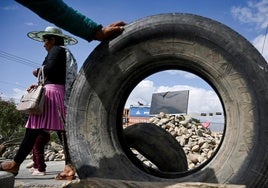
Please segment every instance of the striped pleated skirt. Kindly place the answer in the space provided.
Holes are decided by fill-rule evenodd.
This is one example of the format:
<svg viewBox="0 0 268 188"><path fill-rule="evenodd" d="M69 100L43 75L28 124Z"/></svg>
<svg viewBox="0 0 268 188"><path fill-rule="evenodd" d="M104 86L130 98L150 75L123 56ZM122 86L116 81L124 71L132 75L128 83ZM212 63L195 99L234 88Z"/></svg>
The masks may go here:
<svg viewBox="0 0 268 188"><path fill-rule="evenodd" d="M61 118L65 118L66 114L66 109L64 105L64 102L65 88L63 85L53 84L49 84L45 85L45 89L46 87L45 96L44 109L42 114L40 115L29 115L29 117L25 127L27 128L34 129L42 129L50 131L57 130L64 130L64 126L63 119Z"/></svg>

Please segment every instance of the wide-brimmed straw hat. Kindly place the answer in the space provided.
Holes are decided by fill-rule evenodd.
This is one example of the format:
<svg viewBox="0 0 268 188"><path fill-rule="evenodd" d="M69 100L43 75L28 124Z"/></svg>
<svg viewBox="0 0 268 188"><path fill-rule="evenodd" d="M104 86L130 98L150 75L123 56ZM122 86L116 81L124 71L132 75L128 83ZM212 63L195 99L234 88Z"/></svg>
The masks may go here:
<svg viewBox="0 0 268 188"><path fill-rule="evenodd" d="M78 41L74 38L70 36L66 35L62 33L61 29L51 26L47 26L49 27L46 27L45 31L33 31L28 33L27 36L32 39L41 42L43 42L43 36L46 35L52 35L59 36L63 38L64 38L64 44L67 45L72 45L77 44Z"/></svg>

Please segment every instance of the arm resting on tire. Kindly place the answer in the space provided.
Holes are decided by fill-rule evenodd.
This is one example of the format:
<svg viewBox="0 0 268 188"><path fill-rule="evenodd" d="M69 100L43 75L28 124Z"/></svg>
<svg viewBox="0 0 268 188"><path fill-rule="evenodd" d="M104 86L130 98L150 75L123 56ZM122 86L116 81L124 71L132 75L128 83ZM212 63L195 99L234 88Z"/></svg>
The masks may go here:
<svg viewBox="0 0 268 188"><path fill-rule="evenodd" d="M102 25L98 24L80 13L67 5L61 0L15 0L19 3L30 9L37 14L42 18L48 21L53 23L59 27L64 29L75 35L80 37L88 41L89 42L93 40L95 36L96 32L102 29Z"/></svg>

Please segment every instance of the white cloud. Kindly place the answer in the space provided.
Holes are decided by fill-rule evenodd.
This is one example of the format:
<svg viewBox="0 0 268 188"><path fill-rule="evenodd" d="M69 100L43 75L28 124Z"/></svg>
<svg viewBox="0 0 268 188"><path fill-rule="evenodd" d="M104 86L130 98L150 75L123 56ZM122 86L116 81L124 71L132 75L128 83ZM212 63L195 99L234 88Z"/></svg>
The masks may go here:
<svg viewBox="0 0 268 188"><path fill-rule="evenodd" d="M265 34L258 36L253 39L252 44L256 47L266 60L268 63L268 47L267 42L268 42L265 37L267 26L268 28L268 0L262 0L258 2L248 1L247 3L247 7L232 7L231 12L235 18L237 18L240 22L249 24L257 26L255 28L255 29L260 31Z"/></svg>
<svg viewBox="0 0 268 188"><path fill-rule="evenodd" d="M268 1L266 0L262 0L258 2L248 1L247 3L247 7L233 7L231 8L231 12L235 18L236 18L243 23L247 23L254 24L261 29L265 29L267 27L268 21L268 15L267 17L268 11Z"/></svg>
<svg viewBox="0 0 268 188"><path fill-rule="evenodd" d="M131 93L125 106L128 108L131 105L138 105L138 102L140 102L144 104L145 105L149 105L151 100L151 96L155 89L154 86L153 82L149 80L144 80L138 84L133 90Z"/></svg>
<svg viewBox="0 0 268 188"><path fill-rule="evenodd" d="M252 44L256 47L266 60L268 63L268 39L267 35L265 38L265 35L260 35L256 37L252 42Z"/></svg>

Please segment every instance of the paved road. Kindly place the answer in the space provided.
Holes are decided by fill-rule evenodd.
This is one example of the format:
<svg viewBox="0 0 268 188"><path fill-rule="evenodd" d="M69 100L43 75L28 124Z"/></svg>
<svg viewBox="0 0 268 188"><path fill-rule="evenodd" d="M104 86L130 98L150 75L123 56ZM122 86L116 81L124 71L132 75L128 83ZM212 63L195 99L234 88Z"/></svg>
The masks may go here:
<svg viewBox="0 0 268 188"><path fill-rule="evenodd" d="M207 187L216 188L247 188L243 185L219 184L206 183L196 182L181 183L169 182L154 182L156 183L148 182L129 181L121 180L115 180L95 178L92 178L79 182L79 178L73 182L72 187L77 188L90 185L92 187L105 188L109 187L110 188L127 188L132 187L139 188L143 187L144 188L165 188L169 187L176 188L182 188L186 187L193 188ZM71 181L59 181L54 179L55 176L63 170L64 166L64 161L51 162L47 162L47 176L32 176L26 166L31 160L26 160L21 166L19 173L15 178L15 188L45 188L43 187L50 188L62 188L71 183ZM5 186L3 187L0 183L0 188L6 188Z"/></svg>
<svg viewBox="0 0 268 188"><path fill-rule="evenodd" d="M15 178L15 187L17 188L32 187L30 188L39 187L48 187L59 188L63 187L69 183L70 183L70 181L56 180L54 179L57 174L61 172L64 168L64 161L52 161L46 162L47 166L46 170L47 172L45 176L32 176L26 166L32 160L27 160L22 163L19 173Z"/></svg>

